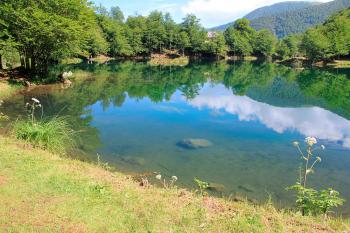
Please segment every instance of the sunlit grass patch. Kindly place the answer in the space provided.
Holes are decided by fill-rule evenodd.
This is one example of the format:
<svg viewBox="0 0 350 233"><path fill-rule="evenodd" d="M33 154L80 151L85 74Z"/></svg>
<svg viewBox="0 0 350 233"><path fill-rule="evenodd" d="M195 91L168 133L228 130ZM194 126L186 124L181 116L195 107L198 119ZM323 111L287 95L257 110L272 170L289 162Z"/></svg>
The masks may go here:
<svg viewBox="0 0 350 233"><path fill-rule="evenodd" d="M36 122L26 121L19 121L14 123L14 133L16 138L24 141L33 145L41 148L46 149L52 152L63 153L67 152L67 150L73 147L74 143L74 138L73 140L74 132L65 119L60 117L55 117L55 118L48 120L34 121Z"/></svg>
<svg viewBox="0 0 350 233"><path fill-rule="evenodd" d="M124 175L107 171L98 166L66 158L35 148L25 149L21 141L0 137L0 178L6 182L0 183L0 228L5 232L150 232L326 232L347 232L350 225L348 221L339 219L327 219L311 217L303 217L298 213L277 210L271 205L253 205L247 202L233 202L226 199L211 197L203 197L182 189L172 188L142 187L131 179Z"/></svg>
<svg viewBox="0 0 350 233"><path fill-rule="evenodd" d="M0 82L0 100L3 100L9 97L15 92L16 88L4 82Z"/></svg>

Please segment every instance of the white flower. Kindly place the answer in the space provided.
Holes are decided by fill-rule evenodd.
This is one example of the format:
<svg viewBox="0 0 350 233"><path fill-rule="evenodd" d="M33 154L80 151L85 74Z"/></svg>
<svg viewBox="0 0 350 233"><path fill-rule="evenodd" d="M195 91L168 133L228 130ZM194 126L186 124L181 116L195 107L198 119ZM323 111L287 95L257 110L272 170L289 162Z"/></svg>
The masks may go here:
<svg viewBox="0 0 350 233"><path fill-rule="evenodd" d="M321 145L321 149L324 150L325 150L326 147L323 145Z"/></svg>
<svg viewBox="0 0 350 233"><path fill-rule="evenodd" d="M33 101L36 103L40 103L40 101L38 99L34 98L32 98L32 102Z"/></svg>
<svg viewBox="0 0 350 233"><path fill-rule="evenodd" d="M156 175L156 179L161 180L162 177L161 174L157 174L159 175Z"/></svg>
<svg viewBox="0 0 350 233"><path fill-rule="evenodd" d="M294 146L298 146L299 144L299 142L295 141L293 143Z"/></svg>
<svg viewBox="0 0 350 233"><path fill-rule="evenodd" d="M176 176L172 176L171 178L175 183L178 179L178 177Z"/></svg>
<svg viewBox="0 0 350 233"><path fill-rule="evenodd" d="M330 195L333 195L334 191L332 189L330 192Z"/></svg>
<svg viewBox="0 0 350 233"><path fill-rule="evenodd" d="M314 137L307 137L306 136L305 141L310 147L314 145L315 144L317 144L317 139Z"/></svg>

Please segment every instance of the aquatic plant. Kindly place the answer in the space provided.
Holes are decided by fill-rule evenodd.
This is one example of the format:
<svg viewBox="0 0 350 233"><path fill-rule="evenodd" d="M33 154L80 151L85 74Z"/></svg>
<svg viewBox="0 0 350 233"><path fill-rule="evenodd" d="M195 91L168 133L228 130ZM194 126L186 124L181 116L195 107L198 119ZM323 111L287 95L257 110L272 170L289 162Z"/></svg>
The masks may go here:
<svg viewBox="0 0 350 233"><path fill-rule="evenodd" d="M301 149L299 142L296 141L292 143L298 150L301 156L301 158L304 164L303 168L300 168L300 174L299 181L294 185L287 188L287 190L296 190L296 203L298 207L301 211L303 215L315 215L322 214L327 215L331 208L340 206L344 203L344 199L339 198L339 193L331 188L329 188L326 190L322 190L318 191L312 188L307 188L307 179L309 175L315 173L315 166L322 161L321 157L315 155L315 150L325 150L325 146L314 147L317 143L317 139L313 137L305 137L306 150L305 154Z"/></svg>

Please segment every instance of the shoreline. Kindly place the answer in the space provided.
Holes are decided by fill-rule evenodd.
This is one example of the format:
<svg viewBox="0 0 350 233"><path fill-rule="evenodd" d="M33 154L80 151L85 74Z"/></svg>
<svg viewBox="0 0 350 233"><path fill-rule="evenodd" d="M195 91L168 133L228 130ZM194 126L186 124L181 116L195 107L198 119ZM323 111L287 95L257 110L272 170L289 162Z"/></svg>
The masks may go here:
<svg viewBox="0 0 350 233"><path fill-rule="evenodd" d="M151 57L120 58L113 58L104 56L103 58L96 58L91 61L100 64L107 64L110 62L133 61L147 62L152 67L167 67L171 66L176 67L183 67L188 65L192 62L198 61L221 62L257 62L266 61L292 68L298 70L303 70L307 68L344 69L350 69L350 60L336 60L329 62L323 61L312 63L305 58L295 58L282 61L280 60L274 60L270 61L260 57L251 56L247 57L226 57L223 59L218 60L214 58L200 57L202 58L183 56L173 58L173 57L155 55ZM38 82L35 84L31 78L29 78L30 75L23 72L19 66L10 70L0 70L0 82L10 82L14 84L26 86L46 85L64 83L60 81L45 83ZM67 62L68 60L60 64L63 65L71 65L85 63L90 61L79 60L76 64L77 59L71 58L72 63Z"/></svg>
<svg viewBox="0 0 350 233"><path fill-rule="evenodd" d="M122 229L127 230L161 232L173 231L202 232L265 232L270 231L293 232L320 232L347 231L350 226L350 220L333 217L326 218L320 217L304 217L295 212L286 210L278 210L270 204L254 205L245 200L231 201L226 199L200 195L181 188L163 188L133 180L130 176L124 175L118 172L111 172L98 165L59 156L40 149L34 148L17 140L6 137L0 136L0 160L5 168L0 173L0 198L4 201L0 211L0 220L3 229L21 229L29 231L45 230L52 232L67 231L67 227L86 232L115 232ZM27 185L23 186L24 181Z"/></svg>

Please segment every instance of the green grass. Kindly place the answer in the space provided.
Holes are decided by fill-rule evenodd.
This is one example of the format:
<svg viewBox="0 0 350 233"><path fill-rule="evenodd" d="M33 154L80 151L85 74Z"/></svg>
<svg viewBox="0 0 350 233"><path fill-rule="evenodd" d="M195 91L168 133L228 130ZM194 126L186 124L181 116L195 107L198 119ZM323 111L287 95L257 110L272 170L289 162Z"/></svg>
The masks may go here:
<svg viewBox="0 0 350 233"><path fill-rule="evenodd" d="M303 217L298 213L277 210L269 204L259 206L244 202L232 202L228 200L211 197L202 197L191 192L175 188L166 190L152 186L142 187L128 176L117 173L108 172L99 166L65 158L37 148L28 149L22 142L14 139L0 137L0 232L116 232L349 232L349 220Z"/></svg>
<svg viewBox="0 0 350 233"><path fill-rule="evenodd" d="M50 120L36 121L33 123L30 121L19 121L14 123L13 130L16 138L24 141L38 147L49 150L49 151L59 153L64 153L73 146L74 142L73 137L74 132L64 118L56 117Z"/></svg>

